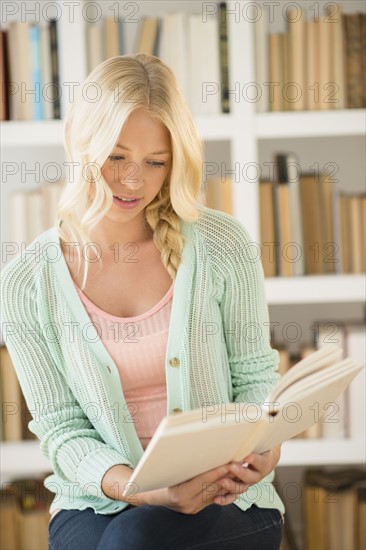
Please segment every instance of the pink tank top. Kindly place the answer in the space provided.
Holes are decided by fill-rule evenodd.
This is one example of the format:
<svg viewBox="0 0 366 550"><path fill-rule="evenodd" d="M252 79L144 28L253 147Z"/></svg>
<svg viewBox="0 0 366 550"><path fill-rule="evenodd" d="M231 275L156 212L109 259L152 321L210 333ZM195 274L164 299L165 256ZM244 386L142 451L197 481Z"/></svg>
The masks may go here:
<svg viewBox="0 0 366 550"><path fill-rule="evenodd" d="M98 308L74 283L77 291L91 320L94 324L102 342L113 359L119 371L122 388L128 408L138 436L144 450L161 420L166 414L166 404L167 400L166 391L165 360L174 283L163 298L150 310L138 316L124 318L111 315Z"/></svg>

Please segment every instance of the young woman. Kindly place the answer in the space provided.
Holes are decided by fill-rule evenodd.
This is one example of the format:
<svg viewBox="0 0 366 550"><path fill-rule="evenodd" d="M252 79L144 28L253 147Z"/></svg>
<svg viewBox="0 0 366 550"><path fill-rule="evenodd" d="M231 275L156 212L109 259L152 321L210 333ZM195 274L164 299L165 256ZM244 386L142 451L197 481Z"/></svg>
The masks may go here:
<svg viewBox="0 0 366 550"><path fill-rule="evenodd" d="M32 416L29 428L40 440L42 453L50 459L54 473L43 482L56 495L50 507L49 542L51 550L83 550L214 549L255 548L277 550L280 545L284 506L272 483L281 450L276 448L262 454L252 453L240 462L225 464L176 486L122 498L122 492L162 417L214 403L236 402L262 403L278 379L279 352L271 348L261 263L249 255L250 237L242 224L229 215L201 205L203 146L172 70L156 57L140 54L113 57L100 64L86 79L66 117L65 146L69 162L68 180L60 202L55 226L41 234L23 253L12 260L3 270L1 290L4 337Z"/></svg>

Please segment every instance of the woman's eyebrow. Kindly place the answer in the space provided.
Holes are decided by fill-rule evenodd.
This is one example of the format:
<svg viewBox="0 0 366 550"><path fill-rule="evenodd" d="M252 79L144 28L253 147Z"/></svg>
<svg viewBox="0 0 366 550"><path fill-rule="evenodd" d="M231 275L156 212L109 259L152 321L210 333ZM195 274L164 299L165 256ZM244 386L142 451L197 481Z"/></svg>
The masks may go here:
<svg viewBox="0 0 366 550"><path fill-rule="evenodd" d="M160 154L171 153L171 151L167 150L161 150L163 151L158 151L152 152L149 154ZM130 149L126 147L121 144L117 144L116 147L116 148L120 148L125 150L130 151Z"/></svg>

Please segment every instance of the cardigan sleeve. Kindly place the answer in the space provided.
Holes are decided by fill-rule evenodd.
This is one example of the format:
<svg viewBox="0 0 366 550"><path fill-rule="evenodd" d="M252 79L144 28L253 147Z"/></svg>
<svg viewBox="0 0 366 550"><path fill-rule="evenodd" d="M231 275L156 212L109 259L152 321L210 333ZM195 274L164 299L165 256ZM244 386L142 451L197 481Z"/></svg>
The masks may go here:
<svg viewBox="0 0 366 550"><path fill-rule="evenodd" d="M3 338L16 372L19 383L32 418L28 425L30 431L40 440L41 453L49 459L53 470L61 479L69 481L87 494L112 500L103 493L101 483L104 475L113 465L122 464L134 468L122 454L104 442L78 403L57 366L57 361L51 354L37 318L37 296L32 279L19 269L13 270L6 266L1 275L1 319Z"/></svg>
<svg viewBox="0 0 366 550"><path fill-rule="evenodd" d="M224 234L227 239L225 243L224 280L223 285L224 289L220 304L224 334L231 374L234 401L263 404L269 394L280 378L278 371L279 361L279 352L271 347L270 340L269 314L265 296L264 275L260 257L258 253L259 248L251 239L249 234L243 225L235 219L231 218Z"/></svg>

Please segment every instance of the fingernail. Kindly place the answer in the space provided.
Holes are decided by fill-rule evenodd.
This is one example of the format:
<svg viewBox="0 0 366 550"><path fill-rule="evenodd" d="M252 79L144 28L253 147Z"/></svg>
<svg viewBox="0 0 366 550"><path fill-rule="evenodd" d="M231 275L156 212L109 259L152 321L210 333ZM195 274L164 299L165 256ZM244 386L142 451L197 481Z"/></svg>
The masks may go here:
<svg viewBox="0 0 366 550"><path fill-rule="evenodd" d="M246 462L241 465L241 466L246 468L250 465Z"/></svg>

